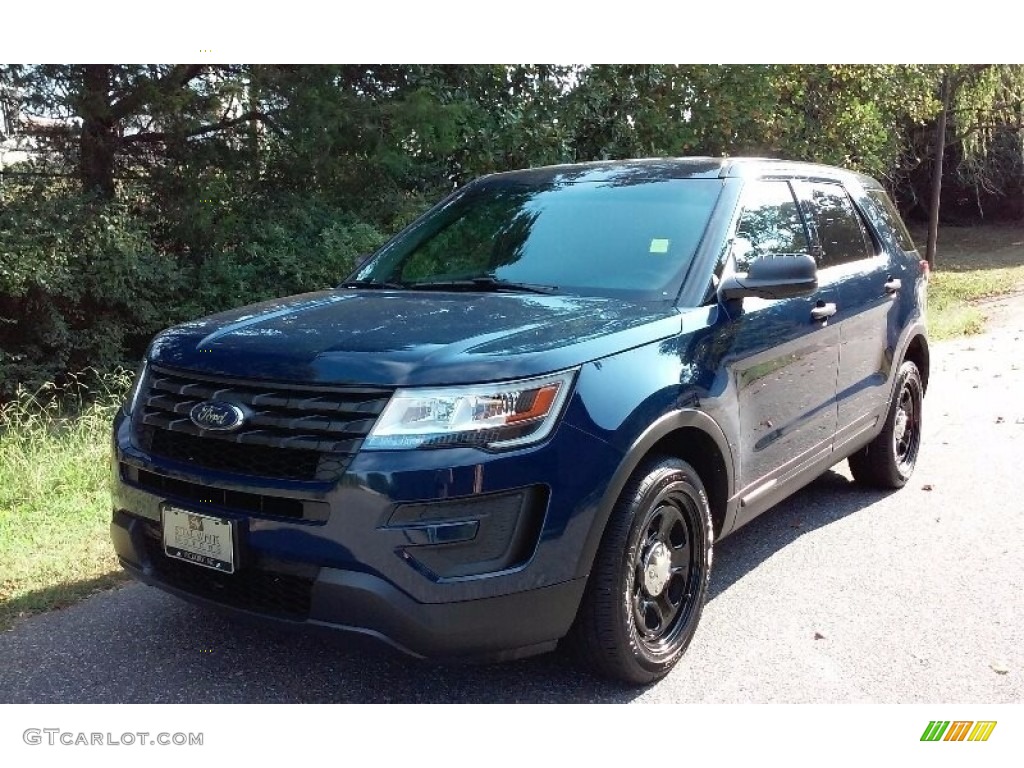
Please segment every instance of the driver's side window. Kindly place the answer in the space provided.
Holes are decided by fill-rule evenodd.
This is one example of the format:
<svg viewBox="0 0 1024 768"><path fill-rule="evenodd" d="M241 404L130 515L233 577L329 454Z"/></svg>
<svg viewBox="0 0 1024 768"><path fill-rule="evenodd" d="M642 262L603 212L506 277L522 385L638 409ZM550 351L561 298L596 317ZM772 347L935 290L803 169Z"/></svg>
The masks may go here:
<svg viewBox="0 0 1024 768"><path fill-rule="evenodd" d="M807 232L789 182L780 181L757 181L749 183L744 191L742 209L732 247L733 266L737 272L746 272L752 260L763 255L782 253L810 253Z"/></svg>

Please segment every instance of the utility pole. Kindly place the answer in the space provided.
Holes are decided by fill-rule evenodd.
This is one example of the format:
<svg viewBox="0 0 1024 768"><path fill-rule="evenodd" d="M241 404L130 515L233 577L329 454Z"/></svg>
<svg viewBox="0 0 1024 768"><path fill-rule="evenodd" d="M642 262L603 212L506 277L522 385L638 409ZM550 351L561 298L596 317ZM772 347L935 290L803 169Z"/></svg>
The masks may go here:
<svg viewBox="0 0 1024 768"><path fill-rule="evenodd" d="M938 117L933 147L933 169L926 259L931 270L935 270L935 258L936 252L944 153L946 137L947 116L950 108L951 96L951 85L949 72L947 68L944 72L941 90L942 109Z"/></svg>

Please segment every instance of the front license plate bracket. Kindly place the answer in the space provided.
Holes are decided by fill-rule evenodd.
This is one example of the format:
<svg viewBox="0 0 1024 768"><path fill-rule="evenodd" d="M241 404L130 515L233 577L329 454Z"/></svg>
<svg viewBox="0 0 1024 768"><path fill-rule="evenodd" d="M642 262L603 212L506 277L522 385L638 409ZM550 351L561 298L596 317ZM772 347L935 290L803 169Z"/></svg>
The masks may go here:
<svg viewBox="0 0 1024 768"><path fill-rule="evenodd" d="M236 565L236 528L234 522L227 519L199 513L170 504L164 504L161 509L162 526L162 540L165 554L170 557L223 573L234 573Z"/></svg>

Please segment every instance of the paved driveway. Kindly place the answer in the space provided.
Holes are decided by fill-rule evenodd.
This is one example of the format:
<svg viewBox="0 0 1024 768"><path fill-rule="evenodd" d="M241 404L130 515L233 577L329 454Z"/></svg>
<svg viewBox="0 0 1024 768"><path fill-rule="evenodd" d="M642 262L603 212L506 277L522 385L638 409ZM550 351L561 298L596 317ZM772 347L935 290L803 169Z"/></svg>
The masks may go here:
<svg viewBox="0 0 1024 768"><path fill-rule="evenodd" d="M854 487L844 464L718 546L710 600L691 650L669 677L646 690L630 691L594 679L561 654L496 666L456 667L426 665L365 648L237 624L138 584L96 596L72 608L27 620L0 636L0 702L611 701L1024 702L1024 298L991 305L996 326L986 335L934 347L932 383L925 403L926 438L918 470L908 488L890 495Z"/></svg>

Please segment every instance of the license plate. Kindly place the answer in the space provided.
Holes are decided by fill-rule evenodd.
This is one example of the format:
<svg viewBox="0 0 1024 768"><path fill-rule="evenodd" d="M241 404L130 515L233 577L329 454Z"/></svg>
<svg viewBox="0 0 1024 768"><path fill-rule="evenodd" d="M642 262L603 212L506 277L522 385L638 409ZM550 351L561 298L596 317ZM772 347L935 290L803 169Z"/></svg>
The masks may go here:
<svg viewBox="0 0 1024 768"><path fill-rule="evenodd" d="M235 569L234 542L234 531L231 521L196 513L170 505L164 505L162 509L162 521L164 550L167 556L226 573L233 573Z"/></svg>

